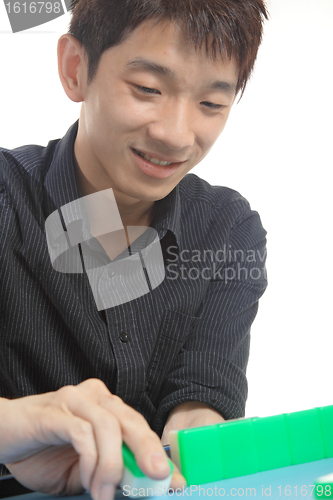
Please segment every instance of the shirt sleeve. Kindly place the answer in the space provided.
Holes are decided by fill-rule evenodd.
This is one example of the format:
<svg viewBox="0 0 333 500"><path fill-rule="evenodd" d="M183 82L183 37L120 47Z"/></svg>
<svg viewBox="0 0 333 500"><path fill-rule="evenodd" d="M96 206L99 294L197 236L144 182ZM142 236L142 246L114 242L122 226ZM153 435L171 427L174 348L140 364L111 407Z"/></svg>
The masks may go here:
<svg viewBox="0 0 333 500"><path fill-rule="evenodd" d="M202 313L191 334L176 357L165 381L160 396L160 402L155 418L155 428L158 433L162 433L169 411L178 405L188 401L200 401L219 411L226 420L244 416L248 389L246 375L250 343L250 329L257 313L259 299L265 291L267 284L265 264L266 256L266 232L263 228L258 213L251 210L247 202L241 214L230 229L225 247L227 251L224 260L215 265L202 306Z"/></svg>
<svg viewBox="0 0 333 500"><path fill-rule="evenodd" d="M6 282L3 281L3 271L7 263L7 257L4 246L5 239L10 238L11 230L13 226L12 222L13 218L11 207L9 205L6 194L5 185L2 178L5 171L6 162L0 150L0 274L1 290L0 295L5 294L6 292ZM3 354L3 340L0 336L0 397L9 398L13 398L18 396L15 386L8 373L5 360ZM4 324L4 319L5 312L2 305L2 300L0 300L0 334ZM1 465L0 467L0 476L1 474Z"/></svg>

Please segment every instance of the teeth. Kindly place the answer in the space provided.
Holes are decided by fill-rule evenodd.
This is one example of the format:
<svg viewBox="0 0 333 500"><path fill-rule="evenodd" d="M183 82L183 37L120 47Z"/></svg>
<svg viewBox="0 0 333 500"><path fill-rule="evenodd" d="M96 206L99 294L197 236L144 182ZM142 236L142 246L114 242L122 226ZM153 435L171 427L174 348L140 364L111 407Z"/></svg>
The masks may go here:
<svg viewBox="0 0 333 500"><path fill-rule="evenodd" d="M159 159L154 158L150 158L147 154L143 154L140 152L136 150L136 151L139 155L152 163L156 165L165 166L169 165L173 162L162 161L157 160Z"/></svg>

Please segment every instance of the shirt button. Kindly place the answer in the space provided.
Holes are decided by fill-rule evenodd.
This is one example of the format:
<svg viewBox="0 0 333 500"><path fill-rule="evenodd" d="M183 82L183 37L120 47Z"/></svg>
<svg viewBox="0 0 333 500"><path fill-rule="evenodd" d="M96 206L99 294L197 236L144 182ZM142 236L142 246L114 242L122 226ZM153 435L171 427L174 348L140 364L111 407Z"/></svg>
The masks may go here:
<svg viewBox="0 0 333 500"><path fill-rule="evenodd" d="M120 339L123 343L127 343L129 340L128 334L125 332L121 332L119 339L120 337Z"/></svg>
<svg viewBox="0 0 333 500"><path fill-rule="evenodd" d="M111 279L115 274L115 270L114 272L112 269L109 269L108 271L108 275Z"/></svg>

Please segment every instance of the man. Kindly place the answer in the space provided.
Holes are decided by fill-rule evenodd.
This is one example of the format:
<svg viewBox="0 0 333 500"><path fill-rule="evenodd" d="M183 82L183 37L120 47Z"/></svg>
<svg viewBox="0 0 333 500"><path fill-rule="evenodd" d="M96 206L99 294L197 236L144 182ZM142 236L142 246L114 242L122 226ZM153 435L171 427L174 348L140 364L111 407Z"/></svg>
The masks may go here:
<svg viewBox="0 0 333 500"><path fill-rule="evenodd" d="M262 0L212 0L208 2L185 0L181 2L80 0L74 4L70 32L60 38L58 48L59 73L66 95L75 102L82 102L80 118L61 141L51 141L47 147L28 146L11 151L3 149L1 157L1 299L1 396L11 398L56 390L65 385L75 385L91 377L101 379L110 391L143 415L165 444L172 428L209 424L244 415L247 387L245 374L249 350L249 331L267 282L264 274L265 234L258 215L239 194L226 188L213 187L188 172L206 156L223 129L236 96L243 92L254 64L262 32L262 20L267 14ZM52 267L45 230L48 217L77 200L112 189L124 229L152 227L158 235L163 253L164 280L158 286L132 300L109 307L96 307L82 245L84 272L64 273ZM89 220L94 250L103 263L96 287L111 294L124 284L120 278L114 282L114 269L135 241L98 233L91 216ZM142 262L134 251L131 261Z"/></svg>

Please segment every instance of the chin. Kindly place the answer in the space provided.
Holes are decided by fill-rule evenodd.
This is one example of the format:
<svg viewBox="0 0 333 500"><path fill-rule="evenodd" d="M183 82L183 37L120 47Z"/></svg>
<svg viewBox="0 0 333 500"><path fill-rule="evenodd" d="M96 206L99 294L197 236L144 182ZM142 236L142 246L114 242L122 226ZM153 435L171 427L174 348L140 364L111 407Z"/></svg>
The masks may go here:
<svg viewBox="0 0 333 500"><path fill-rule="evenodd" d="M151 196L148 195L148 192L144 198L141 198L142 201L153 202L158 201L164 198L171 192L173 188L171 189L163 192L151 194Z"/></svg>
<svg viewBox="0 0 333 500"><path fill-rule="evenodd" d="M146 189L144 186L143 189L139 192L133 193L127 192L128 196L130 196L143 202L154 202L162 199L166 197L174 188L174 186L173 186L169 188L159 189L156 187L147 186Z"/></svg>

